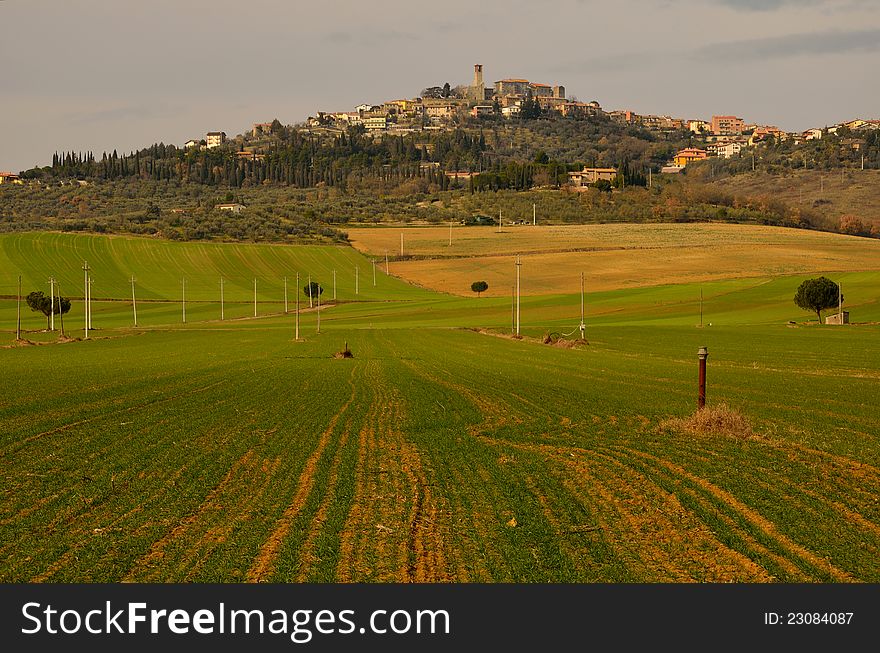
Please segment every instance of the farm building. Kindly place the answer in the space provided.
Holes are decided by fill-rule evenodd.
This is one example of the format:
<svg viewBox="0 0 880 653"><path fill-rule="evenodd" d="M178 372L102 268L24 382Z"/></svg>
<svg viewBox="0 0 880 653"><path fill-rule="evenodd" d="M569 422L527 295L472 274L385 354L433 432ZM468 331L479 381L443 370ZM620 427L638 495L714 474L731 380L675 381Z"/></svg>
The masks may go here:
<svg viewBox="0 0 880 653"><path fill-rule="evenodd" d="M826 317L825 322L828 325L850 324L849 314L849 311L844 311L841 313L837 313L830 315Z"/></svg>

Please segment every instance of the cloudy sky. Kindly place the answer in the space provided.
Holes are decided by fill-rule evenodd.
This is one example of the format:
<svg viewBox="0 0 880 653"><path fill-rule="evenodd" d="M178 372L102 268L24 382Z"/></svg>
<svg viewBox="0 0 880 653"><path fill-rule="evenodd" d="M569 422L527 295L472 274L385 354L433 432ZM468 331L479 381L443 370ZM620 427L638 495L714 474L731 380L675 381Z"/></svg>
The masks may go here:
<svg viewBox="0 0 880 653"><path fill-rule="evenodd" d="M287 0L0 0L0 170L20 170L49 163L54 150L127 150L161 141L180 144L214 129L236 134L277 116L284 123L299 122L317 110L347 110L358 104L415 95L427 85L470 83L473 63L483 63L487 83L505 77L522 77L551 84L560 83L581 100L598 100L604 108L696 118L728 113L795 131L858 117L880 117L880 84L876 83L880 53L880 0L505 0L446 0L424 3L384 0L304 2Z"/></svg>

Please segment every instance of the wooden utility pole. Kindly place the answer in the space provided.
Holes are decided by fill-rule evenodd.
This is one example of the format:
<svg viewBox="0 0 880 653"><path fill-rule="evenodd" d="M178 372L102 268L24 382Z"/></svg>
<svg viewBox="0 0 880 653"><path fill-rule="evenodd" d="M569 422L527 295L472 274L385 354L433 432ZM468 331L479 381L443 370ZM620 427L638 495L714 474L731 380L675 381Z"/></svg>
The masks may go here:
<svg viewBox="0 0 880 653"><path fill-rule="evenodd" d="M336 275L336 271L335 268L332 272L333 280L333 297L334 303L337 299L337 290Z"/></svg>
<svg viewBox="0 0 880 653"><path fill-rule="evenodd" d="M63 317L63 313L60 309L60 298L61 300L60 284L56 283L59 300L59 314L61 330L61 335L63 339L65 334L64 330Z"/></svg>
<svg viewBox="0 0 880 653"><path fill-rule="evenodd" d="M705 346L700 348L698 352L699 364L698 389L698 410L702 410L705 406L706 398L706 361L708 357L708 350Z"/></svg>
<svg viewBox="0 0 880 653"><path fill-rule="evenodd" d="M255 319L258 315L257 294L257 278L254 278L254 315Z"/></svg>
<svg viewBox="0 0 880 653"><path fill-rule="evenodd" d="M182 280L182 323L186 324L186 280L184 277Z"/></svg>
<svg viewBox="0 0 880 653"><path fill-rule="evenodd" d="M516 319L515 314L516 308L516 290L515 286L511 286L511 332L514 336L516 332Z"/></svg>
<svg viewBox="0 0 880 653"><path fill-rule="evenodd" d="M402 258L404 255L404 234L405 233L401 232L400 237L401 245L400 250L400 254Z"/></svg>
<svg viewBox="0 0 880 653"><path fill-rule="evenodd" d="M84 270L84 339L88 339L89 335L88 305L88 295L89 279L88 274L90 269L86 260L84 261L84 265L82 269Z"/></svg>
<svg viewBox="0 0 880 653"><path fill-rule="evenodd" d="M138 326L137 320L136 297L135 287L136 279L133 275L130 280L131 284L132 298L133 313L133 317L134 327Z"/></svg>
<svg viewBox="0 0 880 653"><path fill-rule="evenodd" d="M21 306L22 284L22 279L20 274L18 278L17 310L16 329L16 341L21 340Z"/></svg>
<svg viewBox="0 0 880 653"><path fill-rule="evenodd" d="M225 319L224 302L224 280L222 276L220 278L220 303L221 313L220 318L222 322Z"/></svg>
<svg viewBox="0 0 880 653"><path fill-rule="evenodd" d="M287 278L285 275L284 280L284 311L285 315L288 314L288 295Z"/></svg>
<svg viewBox="0 0 880 653"><path fill-rule="evenodd" d="M309 307L313 309L313 301L311 279L310 273L308 276L308 285L307 283L309 302Z"/></svg>
<svg viewBox="0 0 880 653"><path fill-rule="evenodd" d="M449 245L451 248L452 244L452 235L453 225L453 221L450 221L449 230Z"/></svg>
<svg viewBox="0 0 880 653"><path fill-rule="evenodd" d="M55 294L54 290L55 282L54 277L50 277L49 283L50 287L50 331L54 332L55 330L54 322L55 306Z"/></svg>
<svg viewBox="0 0 880 653"><path fill-rule="evenodd" d="M298 341L300 340L300 313L299 308L300 304L299 289L299 285L300 279L299 274L297 271L296 282L296 286L297 290L296 294L295 311L295 340Z"/></svg>
<svg viewBox="0 0 880 653"><path fill-rule="evenodd" d="M533 226L537 225L536 224L536 203L533 203Z"/></svg>
<svg viewBox="0 0 880 653"><path fill-rule="evenodd" d="M700 290L699 321L699 326L702 327L703 325L703 290L701 286Z"/></svg>
<svg viewBox="0 0 880 653"><path fill-rule="evenodd" d="M502 233L502 211L503 210L499 209L499 228L498 233Z"/></svg>
<svg viewBox="0 0 880 653"><path fill-rule="evenodd" d="M317 322L316 333L320 335L320 315L321 301L320 303L321 295L321 288L318 282L317 289L316 305L317 307Z"/></svg>

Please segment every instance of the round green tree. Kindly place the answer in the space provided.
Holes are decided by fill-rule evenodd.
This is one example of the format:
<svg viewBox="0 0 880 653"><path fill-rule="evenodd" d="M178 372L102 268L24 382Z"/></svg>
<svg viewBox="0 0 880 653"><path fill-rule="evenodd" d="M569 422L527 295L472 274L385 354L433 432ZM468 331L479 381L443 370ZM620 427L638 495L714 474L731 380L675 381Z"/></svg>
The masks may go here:
<svg viewBox="0 0 880 653"><path fill-rule="evenodd" d="M483 281L477 281L471 284L471 290L477 293L479 298L480 294L487 290L488 286L487 282Z"/></svg>
<svg viewBox="0 0 880 653"><path fill-rule="evenodd" d="M47 317L47 330L49 327L49 323L50 317L53 311L53 300L50 296L46 296L42 291L35 291L28 294L25 299L28 306L35 312L41 312ZM54 296L54 314L59 316L68 313L71 307L70 299Z"/></svg>
<svg viewBox="0 0 880 653"><path fill-rule="evenodd" d="M816 279L809 279L803 282L798 288L793 301L799 308L816 313L820 324L822 324L822 311L827 309L836 307L843 299L838 284L823 276Z"/></svg>
<svg viewBox="0 0 880 653"><path fill-rule="evenodd" d="M310 298L313 299L323 294L324 290L319 284L318 282L312 281L303 288L304 293Z"/></svg>

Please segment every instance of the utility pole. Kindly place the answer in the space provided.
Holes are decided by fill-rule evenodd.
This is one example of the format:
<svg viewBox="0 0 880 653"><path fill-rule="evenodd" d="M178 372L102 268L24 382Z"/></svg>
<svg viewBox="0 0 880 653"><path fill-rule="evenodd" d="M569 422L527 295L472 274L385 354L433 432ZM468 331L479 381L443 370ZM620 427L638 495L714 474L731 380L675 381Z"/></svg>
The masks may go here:
<svg viewBox="0 0 880 653"><path fill-rule="evenodd" d="M317 324L316 333L320 335L320 315L321 301L320 303L321 289L319 282L317 288L317 295L316 299L317 311Z"/></svg>
<svg viewBox="0 0 880 653"><path fill-rule="evenodd" d="M402 231L400 235L401 244L400 253L401 257L405 256L404 255L404 234Z"/></svg>
<svg viewBox="0 0 880 653"><path fill-rule="evenodd" d="M138 326L137 320L136 299L135 287L136 279L133 275L130 280L131 284L132 295L133 317L134 327Z"/></svg>
<svg viewBox="0 0 880 653"><path fill-rule="evenodd" d="M522 263L519 255L517 255L516 262L516 335L520 336L520 271Z"/></svg>
<svg viewBox="0 0 880 653"><path fill-rule="evenodd" d="M50 331L55 331L54 321L55 305L54 299L55 295L54 290L54 286L55 282L54 277L50 277L49 283L50 285Z"/></svg>
<svg viewBox="0 0 880 653"><path fill-rule="evenodd" d="M89 335L88 303L88 295L89 279L88 274L90 269L86 260L84 261L84 265L82 269L84 270L84 333L85 331L84 339L88 339Z"/></svg>
<svg viewBox="0 0 880 653"><path fill-rule="evenodd" d="M756 153L752 152L752 171L754 172L756 169L755 154Z"/></svg>
<svg viewBox="0 0 880 653"><path fill-rule="evenodd" d="M359 269L356 265L355 271L356 289L356 296L359 295ZM375 284L375 261L373 261L374 281L374 286Z"/></svg>
<svg viewBox="0 0 880 653"><path fill-rule="evenodd" d="M21 276L19 274L18 279L17 311L16 330L16 341L21 340L21 309L22 281Z"/></svg>
<svg viewBox="0 0 880 653"><path fill-rule="evenodd" d="M453 221L450 221L449 230L449 245L451 248L452 244L452 239Z"/></svg>
<svg viewBox="0 0 880 653"><path fill-rule="evenodd" d="M61 333L62 339L65 335L64 331L63 316L63 312L59 312L60 321L61 329ZM59 300L59 309L60 307L60 301L61 297L60 288L60 284L57 284L57 288Z"/></svg>
<svg viewBox="0 0 880 653"><path fill-rule="evenodd" d="M299 294L298 292L300 279L299 274L297 271L296 281L296 285L297 289L295 307L295 340L298 341L300 340L299 330L300 326L300 314L299 310L300 300Z"/></svg>
<svg viewBox="0 0 880 653"><path fill-rule="evenodd" d="M536 203L533 203L533 226L537 225L536 224Z"/></svg>
<svg viewBox="0 0 880 653"><path fill-rule="evenodd" d="M88 329L91 330L93 329L92 320L92 288L93 279L89 275L88 280L88 294L87 309Z"/></svg>
<svg viewBox="0 0 880 653"><path fill-rule="evenodd" d="M865 157L863 153L861 156L861 170L864 170L865 168Z"/></svg>
<svg viewBox="0 0 880 653"><path fill-rule="evenodd" d="M182 280L182 321L185 325L186 321L186 292L185 294L186 286L186 280L184 277Z"/></svg>
<svg viewBox="0 0 880 653"><path fill-rule="evenodd" d="M222 322L225 318L224 311L224 280L222 276L220 278L220 303L221 313L220 318Z"/></svg>
<svg viewBox="0 0 880 653"><path fill-rule="evenodd" d="M650 190L652 187L652 169L653 168L649 167L648 174L648 186Z"/></svg>
<svg viewBox="0 0 880 653"><path fill-rule="evenodd" d="M258 315L257 300L257 278L254 278L254 315L255 319Z"/></svg>
<svg viewBox="0 0 880 653"><path fill-rule="evenodd" d="M705 406L706 398L706 361L708 357L708 348L704 346L699 348L698 354L699 362L698 387L698 410L702 410Z"/></svg>
<svg viewBox="0 0 880 653"><path fill-rule="evenodd" d="M585 312L584 289L585 284L584 281L584 274L585 273L581 272L581 317L579 327L581 340L585 340Z"/></svg>
<svg viewBox="0 0 880 653"><path fill-rule="evenodd" d="M334 303L337 299L337 290L336 275L336 271L335 268L332 272L333 280L333 297Z"/></svg>
<svg viewBox="0 0 880 653"><path fill-rule="evenodd" d="M374 286L375 288L376 284L376 262L374 258L372 261L373 287Z"/></svg>
<svg viewBox="0 0 880 653"><path fill-rule="evenodd" d="M703 290L701 286L700 291L700 313L699 317L700 319L699 326L702 327L703 325Z"/></svg>
<svg viewBox="0 0 880 653"><path fill-rule="evenodd" d="M498 233L502 233L502 212L500 208L499 210L499 228Z"/></svg>
<svg viewBox="0 0 880 653"><path fill-rule="evenodd" d="M390 274L388 256L388 254L386 250L385 255L386 275L389 276Z"/></svg>
<svg viewBox="0 0 880 653"><path fill-rule="evenodd" d="M284 311L285 315L288 314L288 295L287 278L285 275L284 280Z"/></svg>
<svg viewBox="0 0 880 653"><path fill-rule="evenodd" d="M516 295L516 290L515 286L511 286L511 331L512 335L516 333L516 321L515 317Z"/></svg>
<svg viewBox="0 0 880 653"><path fill-rule="evenodd" d="M313 301L311 279L310 273L308 276L308 283L307 288L308 286L309 306L311 308L313 308Z"/></svg>

